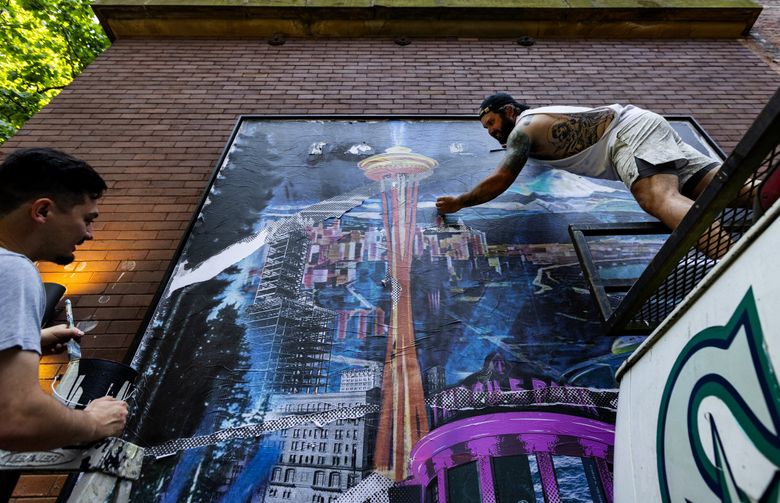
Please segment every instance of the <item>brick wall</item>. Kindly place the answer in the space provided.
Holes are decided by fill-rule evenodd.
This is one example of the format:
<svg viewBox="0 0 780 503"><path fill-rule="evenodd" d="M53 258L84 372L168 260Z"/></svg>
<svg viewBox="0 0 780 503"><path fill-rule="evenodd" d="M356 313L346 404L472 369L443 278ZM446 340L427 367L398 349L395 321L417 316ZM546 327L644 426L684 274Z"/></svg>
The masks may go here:
<svg viewBox="0 0 780 503"><path fill-rule="evenodd" d="M762 5L763 9L758 19L751 30L750 37L746 39L747 45L763 58L771 67L780 72L780 0L763 0L759 2Z"/></svg>
<svg viewBox="0 0 780 503"><path fill-rule="evenodd" d="M263 41L213 40L119 40L0 150L0 156L18 147L54 146L86 159L107 179L110 189L101 204L101 215L96 224L96 240L85 244L77 254L77 261L65 268L43 263L40 267L45 279L67 284L77 319L98 322L83 340L84 355L121 360L146 312L237 119L240 114L452 114L473 113L484 94L505 89L532 105L632 103L665 114L692 114L729 153L778 85L780 77L755 53L736 40L684 41L580 41L540 40L534 47L521 47L512 40L416 40L404 48L388 40L293 40L274 48ZM53 501L62 483L62 477L25 476L17 487L19 501ZM45 390L63 361L47 358L41 372Z"/></svg>

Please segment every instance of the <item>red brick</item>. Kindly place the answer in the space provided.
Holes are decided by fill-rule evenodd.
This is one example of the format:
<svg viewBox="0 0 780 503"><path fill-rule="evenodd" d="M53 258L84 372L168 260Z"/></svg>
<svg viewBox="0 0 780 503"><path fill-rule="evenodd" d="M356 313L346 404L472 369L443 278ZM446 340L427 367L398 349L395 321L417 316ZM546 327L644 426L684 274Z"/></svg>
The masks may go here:
<svg viewBox="0 0 780 503"><path fill-rule="evenodd" d="M43 282L54 282L67 286L70 284L78 284L85 283L95 274L75 272L70 273L66 272L57 273L51 272L42 273Z"/></svg>
<svg viewBox="0 0 780 503"><path fill-rule="evenodd" d="M118 281L121 276L126 273L119 271L112 272L96 272L89 275L89 281L95 283L112 283Z"/></svg>
<svg viewBox="0 0 780 503"><path fill-rule="evenodd" d="M166 262L172 258L175 250L171 249L166 250L151 250L146 258L153 259L160 259Z"/></svg>
<svg viewBox="0 0 780 503"><path fill-rule="evenodd" d="M67 285L67 292L68 296L73 297L84 295L93 294L99 294L104 292L106 288L105 284L89 283L72 283Z"/></svg>
<svg viewBox="0 0 780 503"><path fill-rule="evenodd" d="M136 306L141 307L145 307L149 306L152 300L153 295L124 295L121 299L121 306L125 307Z"/></svg>
<svg viewBox="0 0 780 503"><path fill-rule="evenodd" d="M91 332L83 337L82 338L82 350L92 352L99 350L109 349L112 350L126 348L127 346L127 336L123 335L103 334L95 335Z"/></svg>
<svg viewBox="0 0 780 503"><path fill-rule="evenodd" d="M75 307L80 308L88 307L113 306L120 306L121 296L115 295L116 296L108 295L82 295L78 297Z"/></svg>
<svg viewBox="0 0 780 503"><path fill-rule="evenodd" d="M44 497L40 498L34 497L22 497L18 498L11 498L9 503L56 503L59 499L55 497Z"/></svg>
<svg viewBox="0 0 780 503"><path fill-rule="evenodd" d="M150 282L129 282L125 283L113 283L104 288L100 293L115 295L128 294L153 294L156 290L159 284Z"/></svg>
<svg viewBox="0 0 780 503"><path fill-rule="evenodd" d="M101 358L116 361L123 361L126 351L126 347L125 349L85 349L82 353L84 357L95 358Z"/></svg>
<svg viewBox="0 0 780 503"><path fill-rule="evenodd" d="M51 379L55 376L63 373L68 361L67 356L62 357L58 355L56 356L48 356L43 358L40 366L39 367L39 377L42 379Z"/></svg>
<svg viewBox="0 0 780 503"><path fill-rule="evenodd" d="M141 324L140 319L136 321L114 321L110 322L109 326L106 332L108 333L131 334L135 334L139 329Z"/></svg>
<svg viewBox="0 0 780 503"><path fill-rule="evenodd" d="M35 475L23 474L19 479L14 491L14 496L53 496L52 489L55 482L55 476L49 475Z"/></svg>
<svg viewBox="0 0 780 503"><path fill-rule="evenodd" d="M105 259L110 260L119 260L123 261L130 260L141 260L145 258L149 253L145 250L118 250L114 251L110 251L105 253ZM122 269L121 264L119 269Z"/></svg>

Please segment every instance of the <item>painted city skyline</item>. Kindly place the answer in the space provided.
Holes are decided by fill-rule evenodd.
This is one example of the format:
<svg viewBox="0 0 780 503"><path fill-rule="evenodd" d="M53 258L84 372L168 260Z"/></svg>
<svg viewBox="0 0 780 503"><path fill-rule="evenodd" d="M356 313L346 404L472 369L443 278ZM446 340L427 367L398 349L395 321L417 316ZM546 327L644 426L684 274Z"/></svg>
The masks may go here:
<svg viewBox="0 0 780 503"><path fill-rule="evenodd" d="M128 431L141 446L247 425L283 421L286 416L312 415L305 442L285 428L258 438L239 439L190 450L150 463L133 493L133 501L348 501L357 494L388 502L406 492L427 491L412 475L410 453L427 435L473 416L435 409L437 395L481 378L489 355L530 379L501 391L494 408L467 407L476 414L528 413L523 393L542 388L573 389L568 398L575 401L579 388L614 389L613 370L624 357L602 333L565 227L570 223L647 220L628 192L617 184L529 166L507 193L488 204L441 218L434 209L435 196L465 190L491 171L502 155L475 121L282 121L246 120L240 126L132 362L142 371L144 407L135 409ZM595 462L558 460L573 479L537 481L535 492L563 491L581 501L611 501L611 482L605 474L611 457L605 450ZM618 242L605 240L593 244L593 253L605 268L616 268ZM660 242L637 237L629 265L647 262ZM559 450L533 453L533 473L549 474ZM392 155L414 156L425 177L411 176L408 167L392 170ZM343 410L352 419L318 424L317 415ZM544 410L571 419L587 414L580 409ZM519 447L476 452L517 456L526 451ZM482 495L499 494L502 488L482 487ZM609 429L609 416L590 419ZM367 165L382 175L367 178ZM577 439L561 436L562 446ZM403 379L416 374L411 386Z"/></svg>

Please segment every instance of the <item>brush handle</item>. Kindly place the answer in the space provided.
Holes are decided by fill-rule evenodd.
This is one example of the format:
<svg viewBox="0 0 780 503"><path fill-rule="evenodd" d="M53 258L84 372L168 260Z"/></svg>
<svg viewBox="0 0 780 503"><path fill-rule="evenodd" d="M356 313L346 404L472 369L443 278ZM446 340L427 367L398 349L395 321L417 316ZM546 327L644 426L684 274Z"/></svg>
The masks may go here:
<svg viewBox="0 0 780 503"><path fill-rule="evenodd" d="M81 351L79 343L74 340L75 339L70 339L67 343L67 350L70 360L78 359L81 358ZM72 305L70 299L65 299L65 308L66 320L69 328L75 328L75 323L72 309Z"/></svg>
<svg viewBox="0 0 780 503"><path fill-rule="evenodd" d="M67 351L70 359L72 360L81 358L81 353L80 344L73 339L70 339L67 344Z"/></svg>

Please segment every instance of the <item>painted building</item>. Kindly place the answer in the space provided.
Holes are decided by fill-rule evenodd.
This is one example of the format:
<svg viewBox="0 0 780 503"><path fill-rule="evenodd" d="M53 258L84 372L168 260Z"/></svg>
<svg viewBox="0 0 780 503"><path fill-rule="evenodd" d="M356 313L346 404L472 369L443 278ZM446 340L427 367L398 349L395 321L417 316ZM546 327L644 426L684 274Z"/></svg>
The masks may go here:
<svg viewBox="0 0 780 503"><path fill-rule="evenodd" d="M509 364L499 352L487 357L482 370L464 379L459 385L440 391L429 401L437 428L417 444L411 454L412 461L405 491L417 490L418 497L427 502L505 501L565 501L571 498L601 502L613 502L613 484L611 472L614 447L614 417L617 399L617 392L556 385L546 377ZM572 480L580 479L580 488L574 490Z"/></svg>
<svg viewBox="0 0 780 503"><path fill-rule="evenodd" d="M369 472L371 464L371 422L376 423L376 415L369 415L364 418L339 420L325 425L291 428L270 436L262 441L280 444L279 462L272 468L270 479L264 487L264 494L254 496L251 501L279 502L294 501L309 501L319 503L331 503L337 500L342 493L359 484ZM313 413L326 411L336 408L346 408L364 405L378 405L378 388L365 388L364 371L350 372L344 387L357 389L337 393L276 395L272 399L273 404L269 418L295 413ZM355 380L364 386L358 386Z"/></svg>
<svg viewBox="0 0 780 503"><path fill-rule="evenodd" d="M44 279L67 285L77 318L92 327L83 340L84 355L122 360L143 328L158 291L239 115L473 114L484 95L497 90L509 90L533 105L631 103L665 114L691 114L728 153L777 87L779 79L771 37L759 40L745 35L758 14L754 4L684 10L669 1L651 13L640 8L614 9L606 2L603 16L574 7L556 7L544 12L521 6L464 11L457 8L440 11L385 9L388 20L376 6L357 7L343 20L334 19L340 10L298 11L292 6L200 4L200 10L161 3L99 1L95 7L114 44L0 150L0 156L17 148L45 145L63 149L92 163L110 184L96 226L96 238L77 253L77 262L65 268L40 263ZM499 249L539 261L574 255L569 245L558 243L502 243ZM20 498L51 498L59 492L64 477L25 476L16 491ZM365 250L342 243L336 245L336 258L382 257L380 232L368 230ZM315 285L320 274L335 285L350 282L350 268L308 268L301 283ZM424 367L423 387L432 392L453 385L431 367ZM325 388L321 363L316 361L311 380L275 391ZM452 244L453 254L484 249L480 237ZM41 377L48 380L59 372L63 360L46 358ZM767 5L756 27L777 16L777 6ZM236 201L250 209L259 196L251 193ZM493 269L505 270L506 262L491 256ZM433 294L427 302L436 305L443 300ZM320 354L329 354L326 340ZM316 474L306 467L311 482ZM483 466L486 458L474 457Z"/></svg>
<svg viewBox="0 0 780 503"><path fill-rule="evenodd" d="M274 392L301 393L314 393L324 391L328 383L327 367L330 345L327 330L335 318L335 313L314 305L300 290L308 248L302 239L305 232L300 227L292 226L268 245L268 254L260 277L260 281L251 306L247 309L248 327L254 343L261 347L259 352L266 355L258 369L258 380Z"/></svg>

